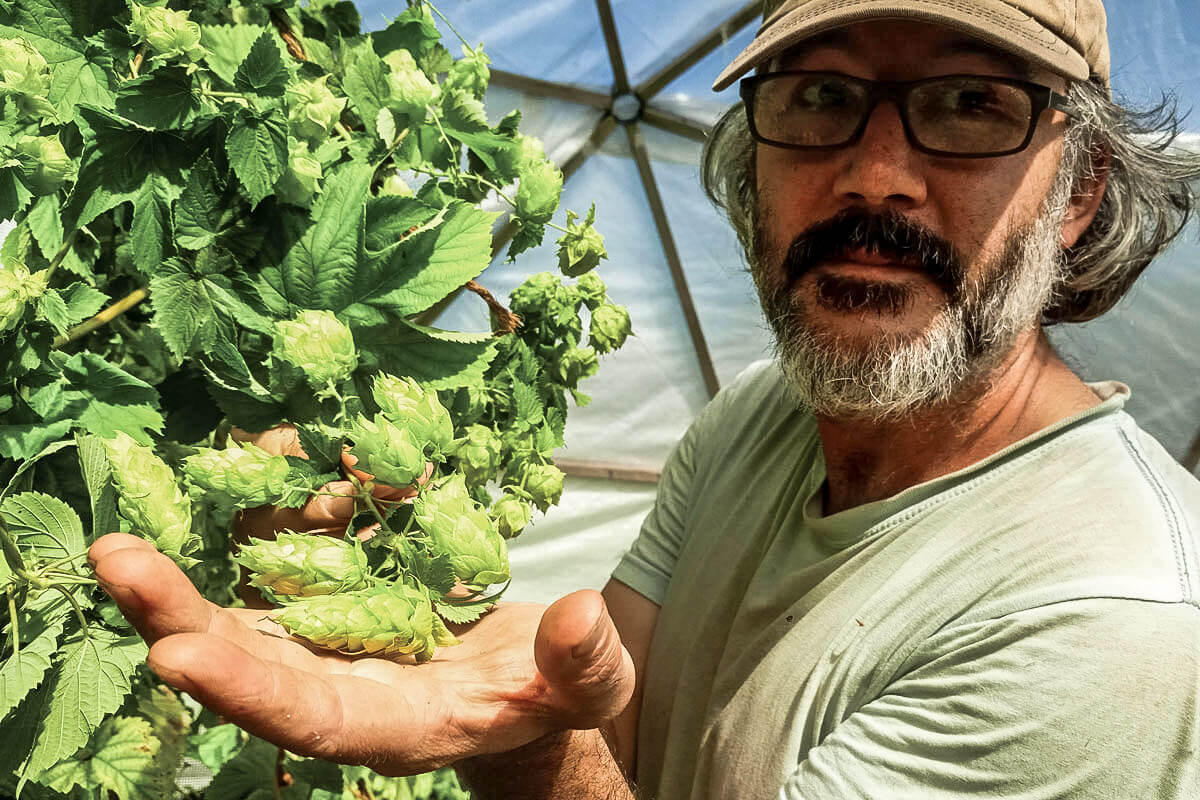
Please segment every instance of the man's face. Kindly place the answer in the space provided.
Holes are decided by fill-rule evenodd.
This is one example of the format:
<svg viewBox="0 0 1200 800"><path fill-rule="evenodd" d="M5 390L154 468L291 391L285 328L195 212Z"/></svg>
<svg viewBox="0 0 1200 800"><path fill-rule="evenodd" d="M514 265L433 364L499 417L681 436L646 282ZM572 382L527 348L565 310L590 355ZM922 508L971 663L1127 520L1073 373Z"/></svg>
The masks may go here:
<svg viewBox="0 0 1200 800"><path fill-rule="evenodd" d="M1065 118L1057 111L1042 114L1030 147L1014 155L980 159L950 158L922 153L908 144L896 106L886 101L877 106L859 143L834 151L807 152L757 145L758 219L753 273L792 385L819 413L888 416L950 398L963 383L996 366L1022 333L1034 329L1059 273L1063 215L1071 193L1058 178ZM905 81L955 73L1030 79L1062 92L1063 80L1028 68L951 30L915 22L881 21L846 27L793 50L772 68L836 72L868 80Z"/></svg>

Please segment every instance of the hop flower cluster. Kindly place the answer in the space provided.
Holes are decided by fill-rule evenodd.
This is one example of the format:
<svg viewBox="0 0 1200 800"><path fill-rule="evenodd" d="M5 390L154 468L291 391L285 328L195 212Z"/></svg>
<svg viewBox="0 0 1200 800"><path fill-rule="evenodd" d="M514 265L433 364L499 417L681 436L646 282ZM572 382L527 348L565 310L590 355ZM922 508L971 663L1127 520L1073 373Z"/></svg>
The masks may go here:
<svg viewBox="0 0 1200 800"><path fill-rule="evenodd" d="M414 518L423 531L430 536L437 551L448 553L456 577L471 589L480 590L489 585L505 582L510 578L507 545L488 515L471 496L461 474L455 474L438 487L425 489L414 501Z"/></svg>
<svg viewBox="0 0 1200 800"><path fill-rule="evenodd" d="M594 203L582 223L578 222L579 215L572 211L567 211L567 231L557 240L559 271L570 277L579 277L595 268L601 260L608 258L602 235L594 229L595 215Z"/></svg>
<svg viewBox="0 0 1200 800"><path fill-rule="evenodd" d="M368 563L366 555L359 543L324 536L286 532L278 533L275 540L254 540L249 544L243 545L234 560L254 573L251 585L268 590L276 595L306 597L358 590L367 587L369 580Z"/></svg>
<svg viewBox="0 0 1200 800"><path fill-rule="evenodd" d="M284 456L271 454L251 443L237 443L231 440L226 448L221 450L205 448L185 460L184 471L193 486L205 490L218 506L226 508L249 508L278 502L287 492L287 479L290 467Z"/></svg>
<svg viewBox="0 0 1200 800"><path fill-rule="evenodd" d="M330 130L335 126L347 104L347 98L337 97L327 85L328 75L324 75L317 79L297 82L287 87L288 117L292 132L296 137L312 144L318 144L326 138Z"/></svg>
<svg viewBox="0 0 1200 800"><path fill-rule="evenodd" d="M306 310L301 312L291 321L280 321L276 325L273 356L303 372L311 388L322 390L346 380L358 366L358 355L350 329L330 311Z"/></svg>
<svg viewBox="0 0 1200 800"><path fill-rule="evenodd" d="M27 306L41 297L47 287L44 272L31 273L24 264L17 262L9 262L0 268L0 333L13 329L21 319Z"/></svg>
<svg viewBox="0 0 1200 800"><path fill-rule="evenodd" d="M373 476L375 480L396 487L410 486L424 473L426 460L421 447L412 432L392 422L386 414L376 414L373 420L360 416L352 423L349 434L354 443L352 451L359 460L358 467Z"/></svg>
<svg viewBox="0 0 1200 800"><path fill-rule="evenodd" d="M132 19L128 30L139 44L145 44L154 55L169 59L178 59L190 62L199 62L208 54L201 44L201 29L198 23L190 20L188 11L178 11L156 6L145 6L134 3L132 7Z"/></svg>
<svg viewBox="0 0 1200 800"><path fill-rule="evenodd" d="M199 537L191 532L192 519L190 502L180 490L173 470L154 453L151 447L140 444L127 434L122 432L104 442L113 481L118 493L120 514L131 524L131 532L153 541L156 547L185 567L197 562L187 555L199 547Z"/></svg>
<svg viewBox="0 0 1200 800"><path fill-rule="evenodd" d="M393 102L397 111L423 119L427 108L434 100L438 91L437 87L421 69L410 52L404 49L398 49L387 54L383 59L389 69L388 81Z"/></svg>
<svg viewBox="0 0 1200 800"><path fill-rule="evenodd" d="M289 157L286 169L274 187L276 195L282 202L304 207L308 207L319 190L319 183L323 176L321 163L310 154L307 141L289 141Z"/></svg>
<svg viewBox="0 0 1200 800"><path fill-rule="evenodd" d="M13 97L22 112L51 120L58 115L47 99L51 78L48 62L32 45L22 39L0 39L0 96Z"/></svg>

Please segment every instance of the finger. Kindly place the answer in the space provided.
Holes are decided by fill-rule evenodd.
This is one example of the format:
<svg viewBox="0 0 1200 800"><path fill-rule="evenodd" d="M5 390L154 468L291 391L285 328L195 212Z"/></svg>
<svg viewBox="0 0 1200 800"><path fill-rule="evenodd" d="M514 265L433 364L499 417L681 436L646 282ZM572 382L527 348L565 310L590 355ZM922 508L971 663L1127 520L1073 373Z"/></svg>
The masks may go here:
<svg viewBox="0 0 1200 800"><path fill-rule="evenodd" d="M633 694L635 677L632 659L621 643L619 635L599 592L585 590L570 594L551 605L542 617L535 640L534 653L538 669L549 685L567 725L581 729L595 727L622 712Z"/></svg>
<svg viewBox="0 0 1200 800"><path fill-rule="evenodd" d="M154 547L149 541L130 534L118 532L105 535L97 539L88 550L88 561L94 567L97 561L106 555L120 549L129 549L127 548L155 551Z"/></svg>
<svg viewBox="0 0 1200 800"><path fill-rule="evenodd" d="M232 429L230 435L235 441L251 443L274 455L291 455L304 458L308 457L301 446L297 430L293 424L283 424L257 433L251 433L236 427Z"/></svg>

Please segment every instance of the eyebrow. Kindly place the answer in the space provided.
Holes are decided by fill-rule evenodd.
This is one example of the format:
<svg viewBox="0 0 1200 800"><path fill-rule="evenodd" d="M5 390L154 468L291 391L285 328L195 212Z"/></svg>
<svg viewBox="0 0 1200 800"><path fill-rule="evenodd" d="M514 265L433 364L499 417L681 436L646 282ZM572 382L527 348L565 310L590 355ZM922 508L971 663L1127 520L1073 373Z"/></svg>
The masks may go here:
<svg viewBox="0 0 1200 800"><path fill-rule="evenodd" d="M935 56L940 57L958 55L968 55L981 56L1002 66L1021 79L1030 80L1033 76L1033 69L1031 65L1018 56L976 39L965 37L950 40L937 48ZM778 54L770 63L777 64L786 59L790 60L808 55L811 51L826 47L853 52L858 49L845 29L839 28L817 34Z"/></svg>

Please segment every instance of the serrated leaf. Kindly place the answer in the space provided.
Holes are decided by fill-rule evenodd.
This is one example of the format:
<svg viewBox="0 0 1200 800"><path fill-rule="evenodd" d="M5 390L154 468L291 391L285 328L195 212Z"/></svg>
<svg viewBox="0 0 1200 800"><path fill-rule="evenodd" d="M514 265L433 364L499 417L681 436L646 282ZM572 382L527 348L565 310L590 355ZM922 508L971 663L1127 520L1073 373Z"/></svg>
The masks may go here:
<svg viewBox="0 0 1200 800"><path fill-rule="evenodd" d="M340 309L347 305L353 293L353 283L358 268L364 232L365 205L373 170L369 163L352 162L331 175L313 208L314 223L288 251L280 264L265 266L260 277L293 308Z"/></svg>
<svg viewBox="0 0 1200 800"><path fill-rule="evenodd" d="M81 469L89 495L92 520L92 540L108 533L117 531L120 526L117 508L117 494L111 479L111 471L104 446L96 436L76 435L77 451Z"/></svg>
<svg viewBox="0 0 1200 800"><path fill-rule="evenodd" d="M368 199L366 217L365 245L369 258L386 258L389 251L401 246L403 240L410 236L418 235L423 227L435 220L441 221L439 214L442 210L428 205L413 197L404 197L393 195L384 195Z"/></svg>
<svg viewBox="0 0 1200 800"><path fill-rule="evenodd" d="M29 459L51 443L67 435L71 427L70 420L61 420L53 423L41 423L18 425L0 425L0 455L17 460Z"/></svg>
<svg viewBox="0 0 1200 800"><path fill-rule="evenodd" d="M181 262L171 260L164 264L162 269L150 279L150 300L155 312L154 324L173 353L181 359L191 354L194 349L209 344L216 335L228 339L235 333L229 324L217 310L209 291L212 281L206 278L194 276L186 272ZM214 329L223 325L227 329L219 332Z"/></svg>
<svg viewBox="0 0 1200 800"><path fill-rule="evenodd" d="M513 396L515 423L522 429L526 430L540 424L544 417L544 406L534 386L518 381L514 381L513 388Z"/></svg>
<svg viewBox="0 0 1200 800"><path fill-rule="evenodd" d="M64 415L73 416L81 428L104 438L111 438L119 431L124 431L143 444L149 444L148 430L162 430L163 418L156 408L158 397L154 388L94 354L83 352L74 355L63 364L63 376L68 381L63 395L65 403Z"/></svg>
<svg viewBox="0 0 1200 800"><path fill-rule="evenodd" d="M109 297L99 290L80 282L75 282L59 291L66 305L67 310L66 321L68 325L74 325L93 316L108 302Z"/></svg>
<svg viewBox="0 0 1200 800"><path fill-rule="evenodd" d="M346 48L347 52L345 71L342 77L343 88L353 108L372 137L379 135L378 120L381 111L385 108L390 97L390 87L388 81L388 68L372 48L369 40L363 38Z"/></svg>
<svg viewBox="0 0 1200 800"><path fill-rule="evenodd" d="M436 613L449 623L466 624L476 621L487 611L492 603L488 602L466 605L451 605L435 600L434 605Z"/></svg>
<svg viewBox="0 0 1200 800"><path fill-rule="evenodd" d="M213 243L221 229L223 185L221 186L211 159L207 154L200 159L192 170L175 206L176 241L179 247L191 250L199 250Z"/></svg>
<svg viewBox="0 0 1200 800"><path fill-rule="evenodd" d="M195 753L197 758L214 773L218 772L224 764L233 759L243 746L247 735L231 722L207 728L202 732L189 736L189 746Z"/></svg>
<svg viewBox="0 0 1200 800"><path fill-rule="evenodd" d="M64 626L65 614L57 614L49 617L37 616L38 626L31 629L32 614L21 621L20 630L21 638L20 651L13 654L0 665L0 721L40 684L51 665L52 658L58 648L58 641Z"/></svg>
<svg viewBox="0 0 1200 800"><path fill-rule="evenodd" d="M72 758L59 762L41 775L38 782L64 794L76 785L91 790L99 788L113 793L122 800L159 800L166 796L159 759L162 744L154 734L149 720L131 717L111 717L97 730L85 749ZM169 788L174 789L172 780Z"/></svg>
<svg viewBox="0 0 1200 800"><path fill-rule="evenodd" d="M333 471L340 465L344 439L340 432L320 425L297 425L297 432L300 444L305 453L316 467L322 472Z"/></svg>
<svg viewBox="0 0 1200 800"><path fill-rule="evenodd" d="M116 97L116 109L123 116L149 128L164 130L184 128L201 110L200 97L195 87L193 77L184 67L162 67L124 84Z"/></svg>
<svg viewBox="0 0 1200 800"><path fill-rule="evenodd" d="M438 390L470 386L483 389L484 374L497 352L496 339L489 334L456 334L416 325L401 319L392 323L357 329L354 334L356 343L360 349L360 364L368 369L385 371L390 374L410 376L427 388Z"/></svg>
<svg viewBox="0 0 1200 800"><path fill-rule="evenodd" d="M165 241L170 235L170 204L180 191L180 187L175 186L162 175L149 175L133 199L133 216L130 228L130 240L133 264L149 275L156 270L163 260Z"/></svg>
<svg viewBox="0 0 1200 800"><path fill-rule="evenodd" d="M204 60L208 67L228 85L234 85L238 68L247 58L255 42L266 32L271 32L270 28L254 25L236 24L226 25L202 26L201 44L208 50Z"/></svg>
<svg viewBox="0 0 1200 800"><path fill-rule="evenodd" d="M86 742L105 717L117 709L129 692L131 676L145 657L147 648L139 636L122 636L93 625L85 635L81 632L62 649L62 664L49 682L49 692L43 698L37 739L24 767L25 775L35 777L57 762L70 756Z"/></svg>
<svg viewBox="0 0 1200 800"><path fill-rule="evenodd" d="M55 289L47 289L38 300L38 318L50 324L59 335L64 334L69 327L69 311L65 302L61 295Z"/></svg>
<svg viewBox="0 0 1200 800"><path fill-rule="evenodd" d="M259 114L244 108L235 117L226 141L226 149L232 169L248 192L252 206L256 206L265 197L273 193L275 184L283 174L288 161L287 132L286 122L278 111Z"/></svg>
<svg viewBox="0 0 1200 800"><path fill-rule="evenodd" d="M269 788L276 785L276 765L279 749L275 746L253 736L235 758L225 763L204 792L204 800L270 800L275 797L284 800L308 800L312 787L304 781L298 780L275 793Z"/></svg>
<svg viewBox="0 0 1200 800"><path fill-rule="evenodd" d="M269 30L265 30L255 41L246 57L241 63L234 77L234 86L238 91L254 93L265 96L282 96L288 83L289 75L277 44L278 37Z"/></svg>
<svg viewBox="0 0 1200 800"><path fill-rule="evenodd" d="M19 494L6 498L0 506L0 513L22 549L46 558L59 558L80 553L86 546L80 518L70 506L60 499L36 491Z"/></svg>
<svg viewBox="0 0 1200 800"><path fill-rule="evenodd" d="M150 722L154 737L162 744L154 760L152 772L155 798L173 796L178 790L174 780L182 765L192 721L192 713L173 690L164 685L150 686L143 685L138 689L137 704L137 715Z"/></svg>

